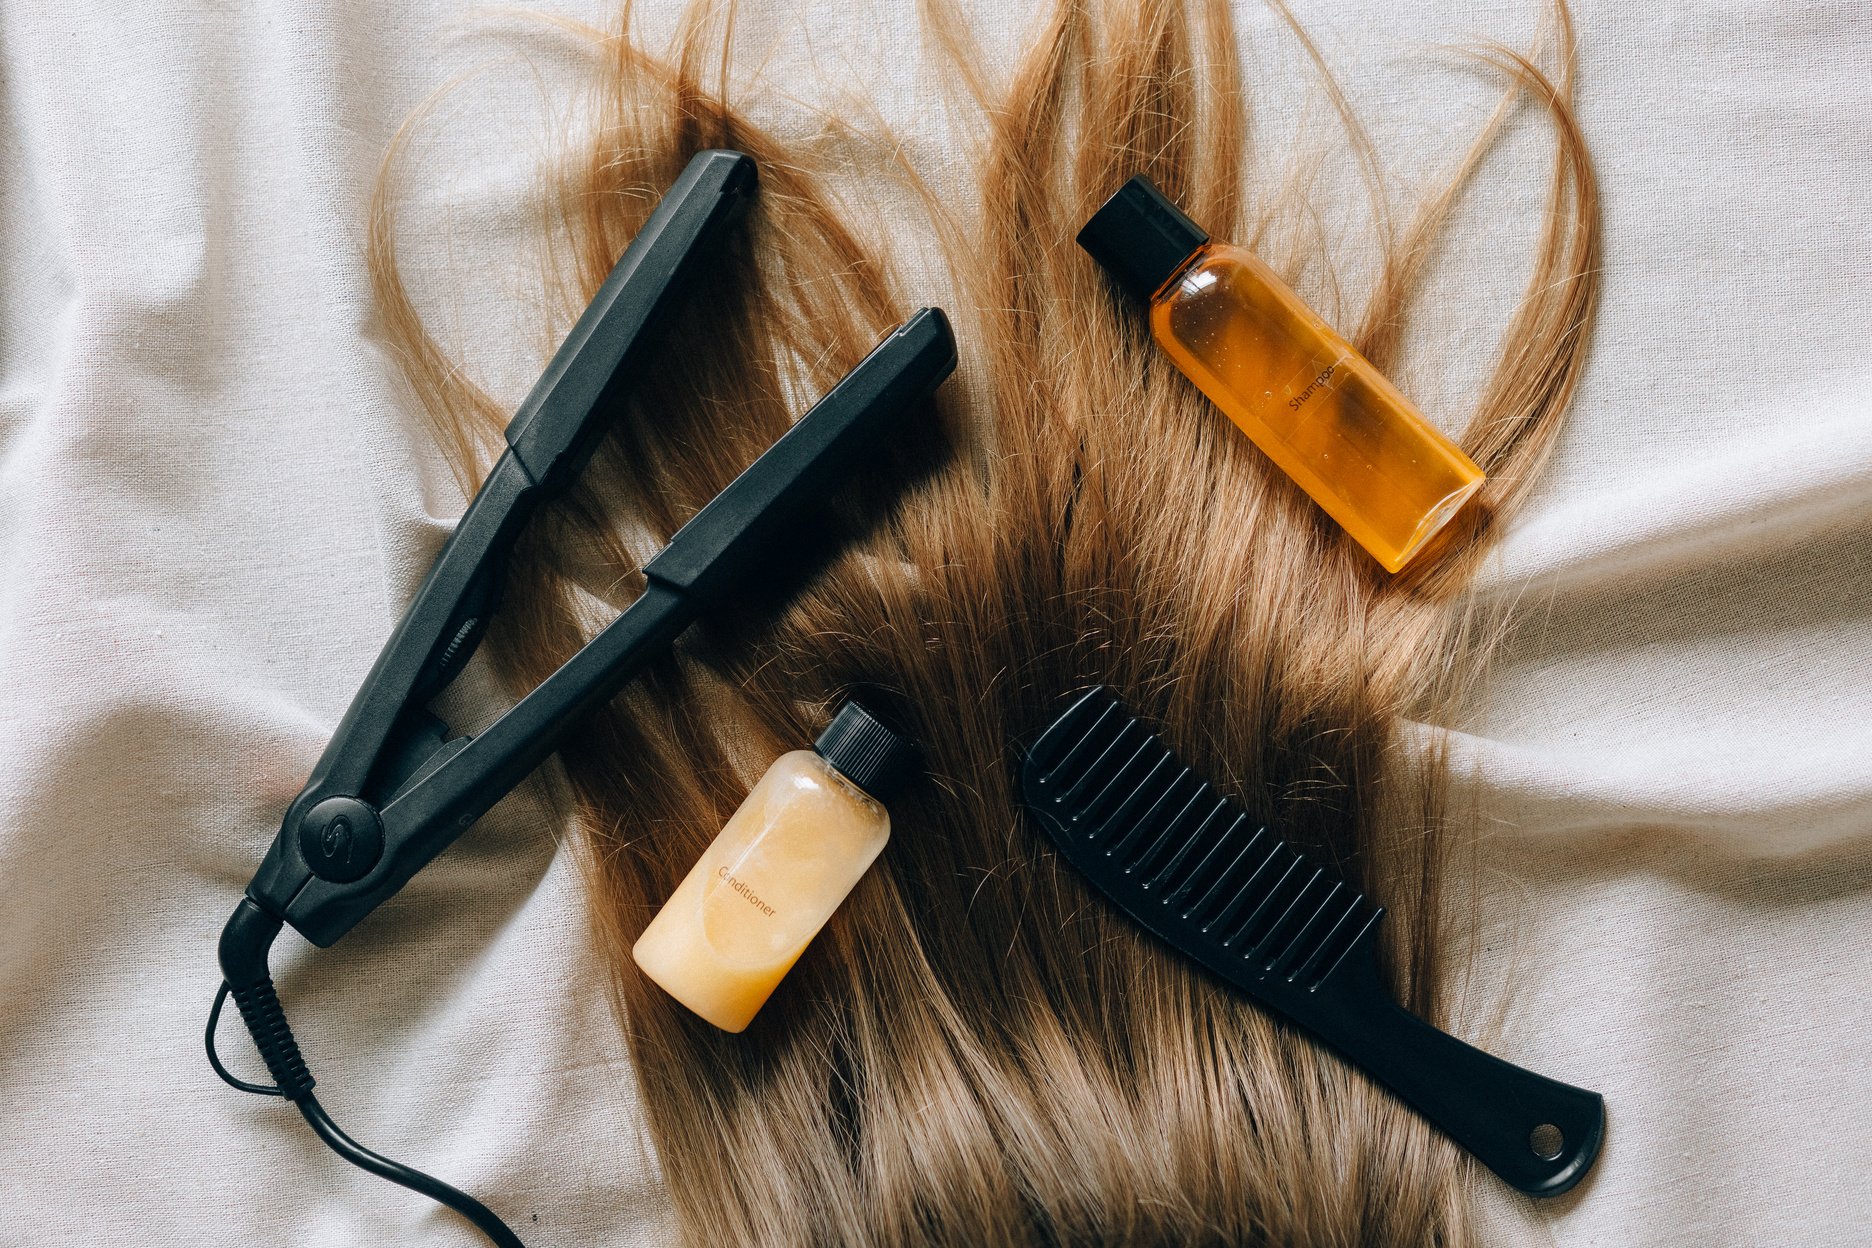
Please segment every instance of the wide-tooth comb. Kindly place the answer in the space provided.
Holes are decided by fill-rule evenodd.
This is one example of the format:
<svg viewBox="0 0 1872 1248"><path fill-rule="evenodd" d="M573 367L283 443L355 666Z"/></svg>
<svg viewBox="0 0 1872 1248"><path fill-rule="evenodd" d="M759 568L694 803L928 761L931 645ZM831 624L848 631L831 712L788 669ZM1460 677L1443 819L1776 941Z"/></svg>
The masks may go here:
<svg viewBox="0 0 1872 1248"><path fill-rule="evenodd" d="M1222 796L1101 687L1084 694L1036 740L1021 768L1023 799L1066 859L1140 925L1269 1009L1301 1027L1370 1074L1512 1186L1531 1195L1554 1195L1570 1189L1592 1167L1604 1136L1604 1106L1599 1094L1557 1082L1493 1057L1434 1028L1394 1002L1376 960L1376 930L1383 911L1332 873L1313 864Z"/></svg>

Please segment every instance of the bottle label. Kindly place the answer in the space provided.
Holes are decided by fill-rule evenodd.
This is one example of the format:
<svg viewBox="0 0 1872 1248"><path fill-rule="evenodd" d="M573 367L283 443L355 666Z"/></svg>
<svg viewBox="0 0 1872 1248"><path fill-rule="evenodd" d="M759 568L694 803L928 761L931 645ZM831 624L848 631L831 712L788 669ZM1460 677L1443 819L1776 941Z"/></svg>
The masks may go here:
<svg viewBox="0 0 1872 1248"><path fill-rule="evenodd" d="M1333 363L1322 370L1297 394L1287 400L1287 407L1298 413L1306 402L1329 383L1339 364Z"/></svg>
<svg viewBox="0 0 1872 1248"><path fill-rule="evenodd" d="M717 878L722 881L735 893L751 905L764 917L772 917L776 912L775 907L765 902L744 882L731 873L726 865L717 869Z"/></svg>

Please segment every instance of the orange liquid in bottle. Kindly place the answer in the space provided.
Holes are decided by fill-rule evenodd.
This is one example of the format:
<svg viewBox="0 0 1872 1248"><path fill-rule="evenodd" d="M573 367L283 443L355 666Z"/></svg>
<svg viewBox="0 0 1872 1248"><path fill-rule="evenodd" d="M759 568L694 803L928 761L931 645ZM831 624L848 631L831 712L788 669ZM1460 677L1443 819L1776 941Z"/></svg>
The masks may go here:
<svg viewBox="0 0 1872 1248"><path fill-rule="evenodd" d="M1154 337L1182 371L1242 430L1389 571L1398 572L1483 484L1485 475L1358 352L1310 309L1270 268L1245 249L1211 242L1151 300L1151 322Z"/></svg>

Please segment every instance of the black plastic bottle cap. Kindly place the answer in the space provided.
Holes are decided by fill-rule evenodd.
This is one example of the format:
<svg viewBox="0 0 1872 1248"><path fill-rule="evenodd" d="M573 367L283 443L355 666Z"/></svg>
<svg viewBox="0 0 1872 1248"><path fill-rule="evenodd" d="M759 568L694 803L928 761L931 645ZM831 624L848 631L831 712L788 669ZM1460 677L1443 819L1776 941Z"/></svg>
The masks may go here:
<svg viewBox="0 0 1872 1248"><path fill-rule="evenodd" d="M1176 273L1197 249L1210 242L1210 235L1188 218L1143 175L1130 178L1088 221L1077 236L1077 242L1130 293L1142 300L1148 299Z"/></svg>
<svg viewBox="0 0 1872 1248"><path fill-rule="evenodd" d="M886 801L914 772L918 755L914 744L888 727L858 702L846 701L814 744L814 749L828 764L862 790L880 801Z"/></svg>

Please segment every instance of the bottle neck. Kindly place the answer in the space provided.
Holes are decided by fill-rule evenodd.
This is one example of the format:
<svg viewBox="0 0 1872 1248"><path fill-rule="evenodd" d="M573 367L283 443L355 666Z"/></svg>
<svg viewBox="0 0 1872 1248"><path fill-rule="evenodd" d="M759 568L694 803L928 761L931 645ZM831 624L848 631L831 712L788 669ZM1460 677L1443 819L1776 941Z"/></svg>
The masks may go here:
<svg viewBox="0 0 1872 1248"><path fill-rule="evenodd" d="M881 807L882 801L873 795L861 785L841 771L837 766L815 751L814 756L820 763L833 781L852 794L866 802Z"/></svg>
<svg viewBox="0 0 1872 1248"><path fill-rule="evenodd" d="M1211 240L1200 245L1181 261L1159 287L1150 294L1148 302L1154 304L1162 299L1181 282L1190 269L1208 255L1215 243Z"/></svg>

